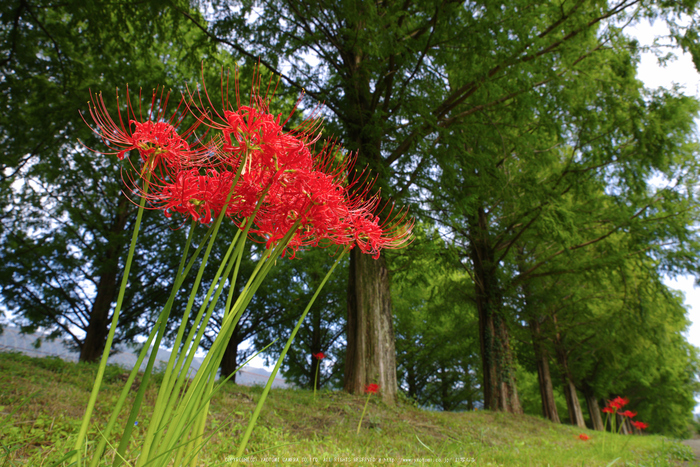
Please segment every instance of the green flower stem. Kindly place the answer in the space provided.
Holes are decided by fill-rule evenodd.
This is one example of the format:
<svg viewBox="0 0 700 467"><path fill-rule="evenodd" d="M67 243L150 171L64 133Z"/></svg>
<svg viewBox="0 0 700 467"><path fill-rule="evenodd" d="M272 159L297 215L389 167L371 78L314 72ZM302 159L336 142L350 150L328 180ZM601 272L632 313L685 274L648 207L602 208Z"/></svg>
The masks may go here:
<svg viewBox="0 0 700 467"><path fill-rule="evenodd" d="M320 359L316 359L318 360L315 374L314 387L314 400L316 396L316 394L318 379L319 372L321 361Z"/></svg>
<svg viewBox="0 0 700 467"><path fill-rule="evenodd" d="M359 423L357 429L356 434L359 435L359 434L364 416L365 415L369 400L371 396L371 393L368 393L368 394Z"/></svg>
<svg viewBox="0 0 700 467"><path fill-rule="evenodd" d="M175 388L167 391L171 395L165 406L165 413L160 419L160 426L156 432L153 444L159 445L165 425L169 425L168 434L163 442L163 446L169 446L173 441L173 436L186 427L187 421L197 402L190 405L187 400L200 401L204 388L200 386L200 377L209 373L217 373L221 358L216 358L216 365L209 365L211 355L217 355L213 345L188 390L178 404L177 399L180 393L179 389L183 383L186 376L186 370L189 366L194 355L198 343L222 291L225 281L220 281L215 297L211 303L209 310L199 327L200 331L197 335L195 346L191 347L192 351L188 355L187 361L180 372ZM238 248L242 249L247 234L263 202L269 188L268 186L264 191L242 234L238 232L227 253L218 271L202 308L195 319L195 324L187 341L191 341L192 332L197 328L196 324L200 321L202 312L206 303L208 302L213 288L221 276L221 269L228 264L224 277L229 276L232 266L240 261L229 261L230 255L233 245L237 243ZM177 428L173 430L171 416L172 411L175 410L174 419L179 420ZM221 342L221 336L216 340ZM176 411L174 407L180 407ZM158 453L153 454L158 457Z"/></svg>
<svg viewBox="0 0 700 467"><path fill-rule="evenodd" d="M240 458L243 454L248 441L251 435L263 405L270 390L273 382L282 363L290 347L293 340L310 309L323 287L337 266L343 258L349 249L345 248L333 265L317 289L296 325L283 350L270 376L252 416L237 452L236 458ZM234 461L234 467L238 465L238 461Z"/></svg>
<svg viewBox="0 0 700 467"><path fill-rule="evenodd" d="M195 423L194 436L195 439L199 439L203 437L210 404L210 397L208 397L204 403L204 406ZM215 374L209 376L209 379L204 393L208 395L212 393L215 380ZM196 446L194 444L190 444L185 454L185 459L190 458L192 452ZM192 467L197 467L198 454L194 454L191 464ZM176 461L176 465L178 465Z"/></svg>
<svg viewBox="0 0 700 467"><path fill-rule="evenodd" d="M187 371L190 367L202 336L215 307L222 289L224 281L218 282L228 263L241 231L239 231L234 238L217 271L211 285L193 322L192 328L179 352L180 356L175 371L179 375L168 403L172 405L175 401L173 397L175 397L187 376ZM230 268L226 268L226 273L224 277L227 277ZM167 421L167 415L162 419ZM214 294L214 300L210 299ZM180 363L184 360L184 364Z"/></svg>
<svg viewBox="0 0 700 467"><path fill-rule="evenodd" d="M156 340L155 349L159 348L160 341L169 313L177 286L174 286L170 299L162 311L156 324L141 352L120 395L119 399L113 410L107 426L103 432L103 435L90 463L90 467L96 467L99 462L106 447L107 441L120 413L141 365L155 337ZM143 396L157 351L153 352L151 356L134 404L132 408L132 416L128 421L121 439L118 454L114 460L113 466L121 465L125 450L128 443L140 402ZM193 235L193 229L190 229L183 256L178 269L178 278L182 274L187 254ZM192 267L193 261L191 261L186 270L185 274Z"/></svg>
<svg viewBox="0 0 700 467"><path fill-rule="evenodd" d="M168 451L174 448L173 444L179 441L176 435L185 431L189 426L195 422L192 414L198 414L203 407L197 408L202 400L208 400L203 383L207 375L214 374L215 375L218 370L225 346L230 338L234 327L225 325L231 322L233 316L229 315L229 320L225 319L218 336L208 353L193 380L188 390L178 405L179 407L176 413L172 418L171 423L168 428L168 433L162 444L163 450ZM225 275L229 274L233 262L231 261ZM260 261L266 260L265 255ZM178 425L173 425L176 421ZM163 459L164 463L168 459Z"/></svg>
<svg viewBox="0 0 700 467"><path fill-rule="evenodd" d="M233 273L229 281L229 291L224 309L224 320L230 311L231 304L233 297L235 293L235 287L237 280L239 270L242 259L243 252L246 241L246 236L244 236L241 242L234 253L234 259L235 264Z"/></svg>
<svg viewBox="0 0 700 467"><path fill-rule="evenodd" d="M184 311L180 327L173 347L173 351L167 365L160 391L154 408L154 412L146 436L139 461L138 466L142 466L145 462L155 438L162 419L163 413L166 409L166 402L169 398L170 391L174 382L172 377L178 374L173 369L183 336L188 322L187 318L192 308L207 262L215 241L221 223L225 214L225 208L217 218L214 225L212 234L210 238L192 289L185 311Z"/></svg>
<svg viewBox="0 0 700 467"><path fill-rule="evenodd" d="M168 362L157 400L154 409L153 417L147 431L138 465L143 465L142 459L147 458L157 430L164 409L163 405L168 393L171 388L171 378L181 341L188 321L186 318L191 310L207 261L215 240L221 223L224 217L235 187L239 179L248 154L240 165L232 182L231 189L227 197L224 207L214 223L213 230L203 259L201 264L187 305L181 321L181 325L178 331L171 356Z"/></svg>
<svg viewBox="0 0 700 467"><path fill-rule="evenodd" d="M228 277L234 262L229 260L233 249L233 242L224 258L197 316L192 330L194 331L199 323L199 328L187 354L187 358L168 401L165 412L160 424L168 424L168 430L163 444L167 446L172 437L181 432L177 428L173 430L170 414L175 410L174 420L183 420L188 417L181 418L182 413L190 412L192 405L197 405L202 398L192 393L192 389L197 386L194 381L178 405L177 400L180 396L180 388L183 384L195 353L205 329L221 294L226 280L218 281L222 274L221 268L227 267L223 277ZM196 375L203 374L205 378L209 372L201 366ZM207 309L206 315L202 318L203 311ZM215 290L214 298L210 300L212 294ZM160 435L156 439L157 444L160 439ZM180 423L176 426L180 427L184 424ZM191 405L188 401L193 401ZM159 434L163 432L159 429Z"/></svg>
<svg viewBox="0 0 700 467"><path fill-rule="evenodd" d="M625 417L623 416L621 416L621 419L617 434L620 434L623 427L625 423Z"/></svg>
<svg viewBox="0 0 700 467"><path fill-rule="evenodd" d="M224 309L224 320L230 311L230 306L235 290L235 286L242 259L242 255L247 236L243 236L234 253L234 257L232 260L235 264L233 273L229 281L229 291ZM199 426L196 432L195 439L203 437L204 433L210 400L215 391L213 390L214 378L210 378L210 382L209 386L205 392L210 395L207 399L206 406L199 418ZM200 450L202 446L199 446L191 456L192 461L190 463L191 467L196 467ZM190 458L190 452L196 447L191 444L185 456L185 459ZM225 383L229 379L238 371L236 370L233 374L226 378L221 384ZM178 465L176 460L175 465Z"/></svg>
<svg viewBox="0 0 700 467"><path fill-rule="evenodd" d="M121 457L116 455L113 467L118 467L121 463L121 458L124 457L131 435L135 421L140 409L155 362L162 338L165 334L167 323L175 297L181 286L184 280L193 266L206 241L212 233L212 227L209 228L202 242L195 251L192 257L183 271L184 260L186 259L193 234L195 229L196 221L193 221L186 246L183 252L183 260L177 274L175 282L168 301L162 312L164 318L160 326L160 330L151 354L138 391L126 426L122 436L118 451ZM142 359L136 363L135 369L140 368ZM128 391L129 387L129 382L123 391Z"/></svg>
<svg viewBox="0 0 700 467"><path fill-rule="evenodd" d="M610 419L610 414L607 414L606 412L606 418L603 433L604 434L603 438L603 442L602 446L603 454L605 453L605 446L607 435L607 429L608 423Z"/></svg>
<svg viewBox="0 0 700 467"><path fill-rule="evenodd" d="M300 225L298 220L272 251L266 250L247 282L246 285L231 309L231 312L235 311L232 315L231 321L224 321L222 324L222 330L225 328L230 330L228 337L229 339L243 312L246 308L266 276L274 265L276 260L284 250Z"/></svg>
<svg viewBox="0 0 700 467"><path fill-rule="evenodd" d="M168 428L168 434L162 445L161 451L167 452L175 448L171 445L179 440L174 435L181 432L195 420L190 420L190 415L193 411L197 414L201 409L194 409L203 398L201 381L209 373L215 374L218 370L225 346L233 331L233 327L227 325L233 317L229 316L223 322L219 335L207 354L188 391L179 404L182 408L178 410L172 421L178 420L178 425L173 429L172 422ZM277 256L292 236L296 227L281 241L276 252ZM252 224L252 216L239 242L238 248L242 249L249 228ZM256 277L256 284L253 288L247 287L248 292L252 295L262 281L263 277ZM229 263L225 276L229 275L232 264L240 265L240 255L237 255L236 260ZM250 280L261 270L260 265L271 258L264 255ZM190 404L186 402L185 397L187 401L195 401ZM270 257L276 257L274 253ZM253 214L257 214L257 210Z"/></svg>
<svg viewBox="0 0 700 467"><path fill-rule="evenodd" d="M171 356L168 362L157 400L155 405L153 414L144 442L138 465L141 466L147 458L156 435L156 431L160 424L171 387L175 383L174 378L177 374L172 372L188 320L187 319L200 283L206 263L215 239L219 223L217 222L214 232L208 243L207 249L199 269L192 292L186 308L182 316L181 322Z"/></svg>
<svg viewBox="0 0 700 467"><path fill-rule="evenodd" d="M173 464L168 464L166 456L176 450L181 448L186 445L195 442L198 438L193 436L190 440L184 437L173 447L168 449L161 449L161 452L148 464L153 464L157 461L162 463L158 465L175 465ZM238 372L238 370L246 365L257 356L265 351L277 341L277 339L265 347L254 354L239 367L234 373L223 380L208 396L206 400L210 401L212 397L216 394L231 377ZM196 411L200 414L204 407L202 406ZM187 425L188 429L193 423L192 419ZM206 442L200 444L198 451L202 448Z"/></svg>
<svg viewBox="0 0 700 467"><path fill-rule="evenodd" d="M118 323L119 316L123 302L129 274L134 254L145 205L146 201L146 197L150 184L150 172L147 172L144 181L144 190L140 202L131 242L119 291L116 306L112 317L112 321L105 345L103 353L98 371L82 422L75 446L75 453L71 461L77 463L77 467L81 466L81 453L91 417L104 374L107 362Z"/></svg>

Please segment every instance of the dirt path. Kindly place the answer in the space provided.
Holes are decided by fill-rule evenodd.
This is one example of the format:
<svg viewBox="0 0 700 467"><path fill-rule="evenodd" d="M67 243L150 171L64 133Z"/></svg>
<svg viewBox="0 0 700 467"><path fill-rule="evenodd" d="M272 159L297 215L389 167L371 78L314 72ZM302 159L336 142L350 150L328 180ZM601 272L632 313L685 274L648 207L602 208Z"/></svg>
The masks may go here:
<svg viewBox="0 0 700 467"><path fill-rule="evenodd" d="M682 441L683 444L690 446L694 453L696 458L696 462L688 462L684 464L688 466L695 465L700 465L700 439L691 439Z"/></svg>

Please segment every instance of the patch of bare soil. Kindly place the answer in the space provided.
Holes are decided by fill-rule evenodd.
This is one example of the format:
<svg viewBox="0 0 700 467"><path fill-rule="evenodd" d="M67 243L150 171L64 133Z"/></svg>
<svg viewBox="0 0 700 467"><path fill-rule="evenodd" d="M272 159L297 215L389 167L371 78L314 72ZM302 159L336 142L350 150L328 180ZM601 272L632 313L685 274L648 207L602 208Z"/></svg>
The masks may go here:
<svg viewBox="0 0 700 467"><path fill-rule="evenodd" d="M691 447L696 458L695 462L686 462L685 465L690 466L700 466L700 439L690 439L682 441L682 443L690 447Z"/></svg>

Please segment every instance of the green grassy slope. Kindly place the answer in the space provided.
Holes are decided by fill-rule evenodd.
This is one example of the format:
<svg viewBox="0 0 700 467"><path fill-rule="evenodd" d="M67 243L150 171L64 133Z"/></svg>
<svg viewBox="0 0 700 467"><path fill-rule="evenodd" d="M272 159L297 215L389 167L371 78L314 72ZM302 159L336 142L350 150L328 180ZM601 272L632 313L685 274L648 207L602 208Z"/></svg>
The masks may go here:
<svg viewBox="0 0 700 467"><path fill-rule="evenodd" d="M685 465L683 461L693 459L688 448L657 436L619 436L553 424L540 418L487 412L449 413L424 411L405 403L390 408L372 397L359 436L356 431L365 399L340 392L320 391L314 399L313 392L304 390L272 390L248 448L248 460L242 465L332 465L355 466L388 465L623 466ZM70 449L91 389L96 366L74 364L51 358L39 359L0 352L0 465L48 466ZM238 440L254 408L261 389L228 384L212 403L208 434L215 433L203 450L199 465L226 465L228 456L234 456ZM109 366L97 406L90 441L100 435L94 427L105 422L127 376L126 371ZM133 461L138 453L137 443L147 425L149 413L141 413L129 461ZM154 386L149 389L147 399L152 402L156 396ZM102 464L111 465L112 450ZM590 441L579 440L580 433L588 434Z"/></svg>

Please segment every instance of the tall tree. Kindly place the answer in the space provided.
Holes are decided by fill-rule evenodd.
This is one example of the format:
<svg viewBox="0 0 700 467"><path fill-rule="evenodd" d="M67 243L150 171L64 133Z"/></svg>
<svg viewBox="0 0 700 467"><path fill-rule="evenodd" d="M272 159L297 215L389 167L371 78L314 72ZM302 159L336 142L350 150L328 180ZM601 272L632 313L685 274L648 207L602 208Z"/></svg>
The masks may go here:
<svg viewBox="0 0 700 467"><path fill-rule="evenodd" d="M517 288L532 278L575 271L544 266L555 263L560 256L587 254L592 245L609 240L614 234L627 234L629 243L654 251L669 267L695 268L687 259L697 241L693 228L695 194L676 184L656 188L648 181L655 171L672 180L680 178L694 184L698 176L691 122L697 111L697 102L671 92L646 93L635 77L633 57L629 54L628 41L616 31L607 31L608 48L601 49L598 35L589 30L579 49L542 86L542 92L514 97L507 106L496 109L484 109L463 125L443 131L436 150L441 166L435 184L425 186L432 194L431 202L442 213L435 217L451 227L461 244L477 288L476 297L480 318L485 406L519 412L510 335L515 317L512 299ZM517 86L506 81L483 85L482 93L499 93L502 86ZM528 238L527 266L516 256L517 246ZM605 257L606 262L619 258L620 252Z"/></svg>
<svg viewBox="0 0 700 467"><path fill-rule="evenodd" d="M693 395L697 389L697 350L690 346L682 335L688 324L681 296L663 285L655 262L642 256L631 256L611 268L593 270L569 279L578 286L569 288L570 295L557 310L561 351L566 353L569 370L569 380L585 397L593 426L602 429L601 420L595 421L600 412L600 403L622 394L630 399L629 409L639 413L639 419L652 422L654 432L683 437L695 404Z"/></svg>
<svg viewBox="0 0 700 467"><path fill-rule="evenodd" d="M216 53L208 39L178 14L161 8L160 2L53 2L22 0L5 2L0 7L0 58L0 103L4 110L0 119L0 137L6 145L0 176L11 194L4 199L0 240L4 246L1 251L0 284L4 307L8 307L26 332L44 326L55 336L66 334L80 351L80 361L93 361L101 355L124 261L125 247L135 214L133 203L121 193L124 188L117 158L94 154L78 142L100 150L101 143L83 122L79 111L87 112L90 90L105 90L105 100L116 112L117 102L106 97L127 83L148 89L196 75L202 58ZM165 240L156 236L162 220L153 218L145 230L143 241L162 244L162 256L144 251L138 253L117 341L131 341L164 292L163 276L170 276L181 231L166 228ZM132 92L132 100L140 101Z"/></svg>

